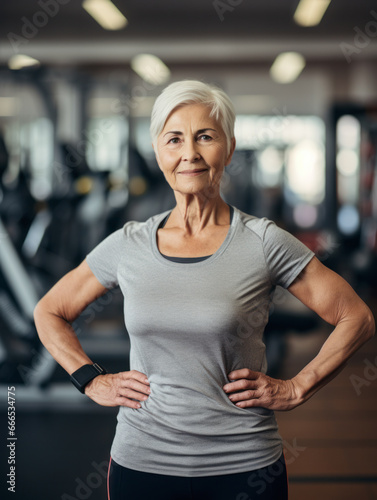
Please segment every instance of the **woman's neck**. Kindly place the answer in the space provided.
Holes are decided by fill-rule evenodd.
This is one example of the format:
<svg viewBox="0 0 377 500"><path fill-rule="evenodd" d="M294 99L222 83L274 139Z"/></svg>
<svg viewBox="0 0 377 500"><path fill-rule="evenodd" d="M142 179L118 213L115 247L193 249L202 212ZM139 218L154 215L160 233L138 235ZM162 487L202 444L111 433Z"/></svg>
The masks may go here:
<svg viewBox="0 0 377 500"><path fill-rule="evenodd" d="M167 223L166 227L178 227L186 233L194 235L199 233L208 227L214 225L229 225L230 219L229 207L219 195L214 198L206 198L200 195L188 195L175 192L176 201L177 203L171 214Z"/></svg>

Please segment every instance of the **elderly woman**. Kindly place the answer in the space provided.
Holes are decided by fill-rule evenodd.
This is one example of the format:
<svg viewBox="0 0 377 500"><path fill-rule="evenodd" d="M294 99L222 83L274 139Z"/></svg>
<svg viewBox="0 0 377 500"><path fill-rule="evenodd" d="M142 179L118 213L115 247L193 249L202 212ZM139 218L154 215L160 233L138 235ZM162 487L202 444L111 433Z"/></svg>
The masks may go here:
<svg viewBox="0 0 377 500"><path fill-rule="evenodd" d="M128 222L98 245L79 266L61 279L36 306L35 319L41 341L61 366L69 373L75 386L99 405L119 407L117 428L111 451L108 487L110 500L138 499L171 500L259 500L287 498L287 481L282 444L273 410L290 410L305 402L339 372L353 353L374 334L374 321L370 310L342 278L322 265L308 248L270 221L249 215L226 203L220 196L220 182L225 166L230 163L235 148L233 107L227 95L219 89L198 81L182 81L169 85L156 100L151 119L151 135L158 164L175 195L176 205L172 210L152 217L145 222ZM267 322L271 297L277 285L281 285L335 328L316 357L291 380L279 380L267 376L263 332ZM124 316L131 342L130 371L110 374L86 355L70 325L90 303L118 285L124 296Z"/></svg>

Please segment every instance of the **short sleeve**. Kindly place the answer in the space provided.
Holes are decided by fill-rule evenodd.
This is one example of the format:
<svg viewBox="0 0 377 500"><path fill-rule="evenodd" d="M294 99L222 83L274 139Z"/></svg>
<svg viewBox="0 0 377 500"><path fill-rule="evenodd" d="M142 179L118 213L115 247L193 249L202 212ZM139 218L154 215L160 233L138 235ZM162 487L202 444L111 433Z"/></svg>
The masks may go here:
<svg viewBox="0 0 377 500"><path fill-rule="evenodd" d="M121 258L124 245L124 229L119 229L110 235L100 243L86 256L86 260L91 270L98 280L105 288L110 289L118 286L118 278L117 274L118 270L118 265Z"/></svg>
<svg viewBox="0 0 377 500"><path fill-rule="evenodd" d="M279 285L287 289L290 285L311 260L315 254L309 248L288 232L276 226L274 222L267 220L263 239L265 256L271 280L274 285Z"/></svg>

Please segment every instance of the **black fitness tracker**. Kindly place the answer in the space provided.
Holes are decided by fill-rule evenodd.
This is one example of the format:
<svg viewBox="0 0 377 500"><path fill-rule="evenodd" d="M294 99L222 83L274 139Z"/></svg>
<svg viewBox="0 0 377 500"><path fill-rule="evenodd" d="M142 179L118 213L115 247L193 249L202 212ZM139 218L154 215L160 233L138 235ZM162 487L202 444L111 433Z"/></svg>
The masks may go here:
<svg viewBox="0 0 377 500"><path fill-rule="evenodd" d="M102 375L107 373L106 369L96 363L92 364L94 365L87 364L83 366L74 372L70 375L70 379L73 384L81 393L85 393L85 388L88 383L92 380L99 375Z"/></svg>

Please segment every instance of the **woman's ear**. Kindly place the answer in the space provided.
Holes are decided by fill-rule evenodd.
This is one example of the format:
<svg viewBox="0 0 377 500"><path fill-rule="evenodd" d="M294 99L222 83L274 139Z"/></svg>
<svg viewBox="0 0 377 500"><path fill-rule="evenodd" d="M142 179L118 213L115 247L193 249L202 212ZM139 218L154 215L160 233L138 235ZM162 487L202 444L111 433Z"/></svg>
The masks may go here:
<svg viewBox="0 0 377 500"><path fill-rule="evenodd" d="M233 154L235 150L236 144L236 140L234 136L231 140L230 150L229 154L225 163L225 166L228 166L230 163L232 159Z"/></svg>

